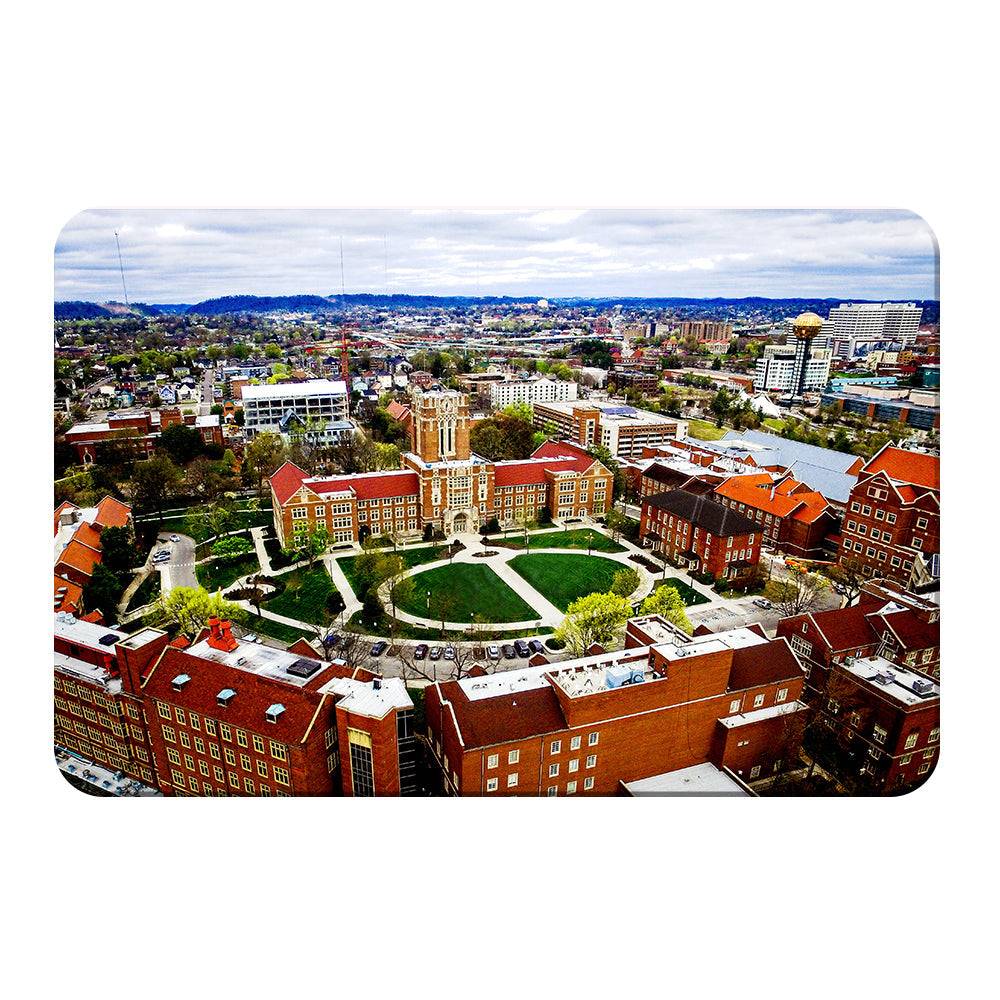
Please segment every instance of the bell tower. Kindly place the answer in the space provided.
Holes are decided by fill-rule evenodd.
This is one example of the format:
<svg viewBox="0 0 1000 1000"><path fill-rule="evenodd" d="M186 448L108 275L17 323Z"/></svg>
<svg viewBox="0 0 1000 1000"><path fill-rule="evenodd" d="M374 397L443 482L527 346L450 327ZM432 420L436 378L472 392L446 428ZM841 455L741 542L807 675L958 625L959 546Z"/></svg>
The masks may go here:
<svg viewBox="0 0 1000 1000"><path fill-rule="evenodd" d="M469 461L470 456L469 398L466 394L453 391L425 392L416 397L413 410L413 450L425 463Z"/></svg>

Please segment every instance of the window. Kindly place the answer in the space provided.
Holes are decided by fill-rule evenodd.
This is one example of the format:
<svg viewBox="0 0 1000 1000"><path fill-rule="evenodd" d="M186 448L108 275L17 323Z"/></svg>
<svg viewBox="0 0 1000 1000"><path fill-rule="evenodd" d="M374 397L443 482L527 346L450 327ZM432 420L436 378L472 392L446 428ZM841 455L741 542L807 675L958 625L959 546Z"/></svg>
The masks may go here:
<svg viewBox="0 0 1000 1000"><path fill-rule="evenodd" d="M584 790L589 790L593 789L594 785L594 776L587 776L584 781Z"/></svg>
<svg viewBox="0 0 1000 1000"><path fill-rule="evenodd" d="M494 768L498 766L498 754L490 754L487 759L487 768Z"/></svg>
<svg viewBox="0 0 1000 1000"><path fill-rule="evenodd" d="M560 767L559 763L553 763L549 765L548 775L550 778L559 776Z"/></svg>
<svg viewBox="0 0 1000 1000"><path fill-rule="evenodd" d="M268 777L268 766L266 762L259 759L256 763L258 776L265 778Z"/></svg>
<svg viewBox="0 0 1000 1000"><path fill-rule="evenodd" d="M507 775L507 787L510 788L516 787L518 784L518 774L515 772Z"/></svg>
<svg viewBox="0 0 1000 1000"><path fill-rule="evenodd" d="M586 762L586 768L592 768L596 766L597 758L597 754L587 755Z"/></svg>
<svg viewBox="0 0 1000 1000"><path fill-rule="evenodd" d="M573 759L568 762L568 771L572 773L578 771L579 763L579 759Z"/></svg>
<svg viewBox="0 0 1000 1000"><path fill-rule="evenodd" d="M507 760L509 765L515 764L519 763L519 750L514 749L508 752Z"/></svg>
<svg viewBox="0 0 1000 1000"><path fill-rule="evenodd" d="M157 702L157 709L160 717L169 720L171 719L171 710L169 705L161 702Z"/></svg>
<svg viewBox="0 0 1000 1000"><path fill-rule="evenodd" d="M230 766L235 766L236 762L235 753L231 748L224 748L224 753L226 761Z"/></svg>
<svg viewBox="0 0 1000 1000"><path fill-rule="evenodd" d="M915 731L908 735L904 744L904 749L908 750L913 748L916 745L918 737L918 732Z"/></svg>
<svg viewBox="0 0 1000 1000"><path fill-rule="evenodd" d="M289 773L285 768L277 767L273 767L273 774L276 782L287 786L289 783ZM352 743L352 750L354 746Z"/></svg>
<svg viewBox="0 0 1000 1000"><path fill-rule="evenodd" d="M263 739L258 735L254 734L252 737L253 747L256 752L263 754L264 752L264 746Z"/></svg>
<svg viewBox="0 0 1000 1000"><path fill-rule="evenodd" d="M271 756L278 760L283 761L287 760L287 755L284 746L274 741L270 741L270 752Z"/></svg>
<svg viewBox="0 0 1000 1000"><path fill-rule="evenodd" d="M236 740L239 746L245 748L248 746L247 735L244 731L238 729L236 732Z"/></svg>
<svg viewBox="0 0 1000 1000"><path fill-rule="evenodd" d="M762 706L765 698L764 694L759 694L754 697L753 704L753 708L758 708Z"/></svg>
<svg viewBox="0 0 1000 1000"><path fill-rule="evenodd" d="M570 742L570 750L578 750L581 745L581 736L573 736Z"/></svg>
<svg viewBox="0 0 1000 1000"><path fill-rule="evenodd" d="M786 701L788 693L788 688L782 688L778 690L776 697L776 702L782 702Z"/></svg>
<svg viewBox="0 0 1000 1000"><path fill-rule="evenodd" d="M577 781L571 781L567 783L566 790L567 795L575 794L577 789Z"/></svg>
<svg viewBox="0 0 1000 1000"><path fill-rule="evenodd" d="M599 741L599 732L593 732L588 735L588 746L596 746Z"/></svg>
<svg viewBox="0 0 1000 1000"><path fill-rule="evenodd" d="M546 793L548 797L554 797L558 794L558 790L557 786L548 786Z"/></svg>
<svg viewBox="0 0 1000 1000"><path fill-rule="evenodd" d="M554 755L561 752L561 740L553 740L550 745L550 753Z"/></svg>
<svg viewBox="0 0 1000 1000"><path fill-rule="evenodd" d="M739 699L737 699L730 702L729 711L730 714L739 712L741 703Z"/></svg>
<svg viewBox="0 0 1000 1000"><path fill-rule="evenodd" d="M487 792L493 792L497 790L498 786L498 780L496 777L492 777L487 780L486 788Z"/></svg>
<svg viewBox="0 0 1000 1000"><path fill-rule="evenodd" d="M918 774L924 774L928 772L931 766L930 763L922 763L918 768Z"/></svg>
<svg viewBox="0 0 1000 1000"><path fill-rule="evenodd" d="M750 776L751 780L752 780L760 776L761 767L759 765L753 767L750 772Z"/></svg>
<svg viewBox="0 0 1000 1000"><path fill-rule="evenodd" d="M876 743L885 744L888 733L886 729L877 725L873 726L873 738Z"/></svg>
<svg viewBox="0 0 1000 1000"><path fill-rule="evenodd" d="M939 728L935 727L930 732L928 738L928 743L937 743L939 739Z"/></svg>

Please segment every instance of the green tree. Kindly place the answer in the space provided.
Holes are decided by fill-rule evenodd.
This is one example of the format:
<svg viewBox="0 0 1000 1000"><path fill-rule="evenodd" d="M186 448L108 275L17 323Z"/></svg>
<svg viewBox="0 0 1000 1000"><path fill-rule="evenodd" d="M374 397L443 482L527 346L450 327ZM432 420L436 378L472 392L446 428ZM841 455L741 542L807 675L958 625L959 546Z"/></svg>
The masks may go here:
<svg viewBox="0 0 1000 1000"><path fill-rule="evenodd" d="M201 587L177 587L160 597L159 605L166 622L177 627L178 631L190 637L196 636L207 624L210 618L215 617L241 623L246 621L246 613L237 605L223 599L220 594L211 594Z"/></svg>
<svg viewBox="0 0 1000 1000"><path fill-rule="evenodd" d="M611 592L622 597L629 597L640 585L640 577L637 571L630 567L624 567L615 573L613 579L611 587Z"/></svg>
<svg viewBox="0 0 1000 1000"><path fill-rule="evenodd" d="M127 584L123 576L102 563L98 563L83 590L83 603L88 610L100 610L106 622L115 622L117 618L117 607Z"/></svg>
<svg viewBox="0 0 1000 1000"><path fill-rule="evenodd" d="M182 479L182 474L167 454L157 453L149 459L136 465L132 477L132 493L135 504L142 510L156 513L161 519L167 502L174 494Z"/></svg>
<svg viewBox="0 0 1000 1000"><path fill-rule="evenodd" d="M158 444L158 448L166 452L175 463L184 466L203 453L204 449L204 442L198 430L183 423L174 423L162 430Z"/></svg>
<svg viewBox="0 0 1000 1000"><path fill-rule="evenodd" d="M109 569L117 572L130 570L135 566L137 557L134 534L130 527L106 527L101 534L102 564Z"/></svg>
<svg viewBox="0 0 1000 1000"><path fill-rule="evenodd" d="M645 615L659 615L689 634L692 630L692 626L686 614L686 607L682 597L675 587L668 585L661 585L641 603L640 612Z"/></svg>
<svg viewBox="0 0 1000 1000"><path fill-rule="evenodd" d="M596 643L607 649L615 645L620 639L632 610L630 602L625 598L613 593L594 593L577 599L569 605L566 616L555 632L555 637L567 645L576 656L584 654L591 644Z"/></svg>
<svg viewBox="0 0 1000 1000"><path fill-rule="evenodd" d="M262 488L263 480L268 477L281 466L286 456L286 446L280 435L273 432L261 432L254 437L246 447L244 454L244 466L250 481L259 492Z"/></svg>

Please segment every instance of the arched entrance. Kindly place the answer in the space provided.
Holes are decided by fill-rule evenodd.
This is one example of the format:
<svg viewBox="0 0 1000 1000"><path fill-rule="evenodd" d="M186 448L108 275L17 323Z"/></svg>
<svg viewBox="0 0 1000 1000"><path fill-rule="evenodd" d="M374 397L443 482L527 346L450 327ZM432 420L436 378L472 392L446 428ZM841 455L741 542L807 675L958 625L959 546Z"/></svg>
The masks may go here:
<svg viewBox="0 0 1000 1000"><path fill-rule="evenodd" d="M469 529L468 516L464 513L458 513L454 515L452 522L452 529L454 533L464 533Z"/></svg>

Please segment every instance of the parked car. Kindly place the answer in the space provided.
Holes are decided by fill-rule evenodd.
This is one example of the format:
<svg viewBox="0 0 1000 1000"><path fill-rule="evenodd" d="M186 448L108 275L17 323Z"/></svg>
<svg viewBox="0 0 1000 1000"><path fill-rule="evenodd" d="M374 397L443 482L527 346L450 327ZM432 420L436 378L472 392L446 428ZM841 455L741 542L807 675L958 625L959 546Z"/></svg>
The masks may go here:
<svg viewBox="0 0 1000 1000"><path fill-rule="evenodd" d="M528 642L529 649L535 653L544 653L545 650L543 645L539 639L533 639Z"/></svg>
<svg viewBox="0 0 1000 1000"><path fill-rule="evenodd" d="M530 654L529 645L522 639L517 639L513 644L518 656L523 657L528 657Z"/></svg>
<svg viewBox="0 0 1000 1000"><path fill-rule="evenodd" d="M495 660L500 660L500 650L498 646L494 645L487 646L486 652L488 659Z"/></svg>
<svg viewBox="0 0 1000 1000"><path fill-rule="evenodd" d="M456 652L454 646L450 644L444 648L444 660L454 660L456 657Z"/></svg>
<svg viewBox="0 0 1000 1000"><path fill-rule="evenodd" d="M243 636L243 641L253 643L259 642L258 634L252 633L248 633Z"/></svg>
<svg viewBox="0 0 1000 1000"><path fill-rule="evenodd" d="M180 541L180 536L176 534L172 534L171 536L170 534L170 540L171 542L176 543Z"/></svg>
<svg viewBox="0 0 1000 1000"><path fill-rule="evenodd" d="M331 649L337 649L343 640L343 636L339 633L333 633L327 635L324 645Z"/></svg>
<svg viewBox="0 0 1000 1000"><path fill-rule="evenodd" d="M435 646L430 649L429 654L429 660L436 661L440 659L442 655L442 651L441 647Z"/></svg>
<svg viewBox="0 0 1000 1000"><path fill-rule="evenodd" d="M761 597L753 600L752 603L757 607L766 610L773 608L773 604L766 598Z"/></svg>
<svg viewBox="0 0 1000 1000"><path fill-rule="evenodd" d="M370 650L370 656L377 657L382 655L388 647L388 641L380 640L373 644Z"/></svg>
<svg viewBox="0 0 1000 1000"><path fill-rule="evenodd" d="M414 650L414 659L419 660L424 660L427 656L429 647L424 642L416 646Z"/></svg>
<svg viewBox="0 0 1000 1000"><path fill-rule="evenodd" d="M513 646L509 644L504 644L501 648L504 659L515 659L517 654L516 653Z"/></svg>

